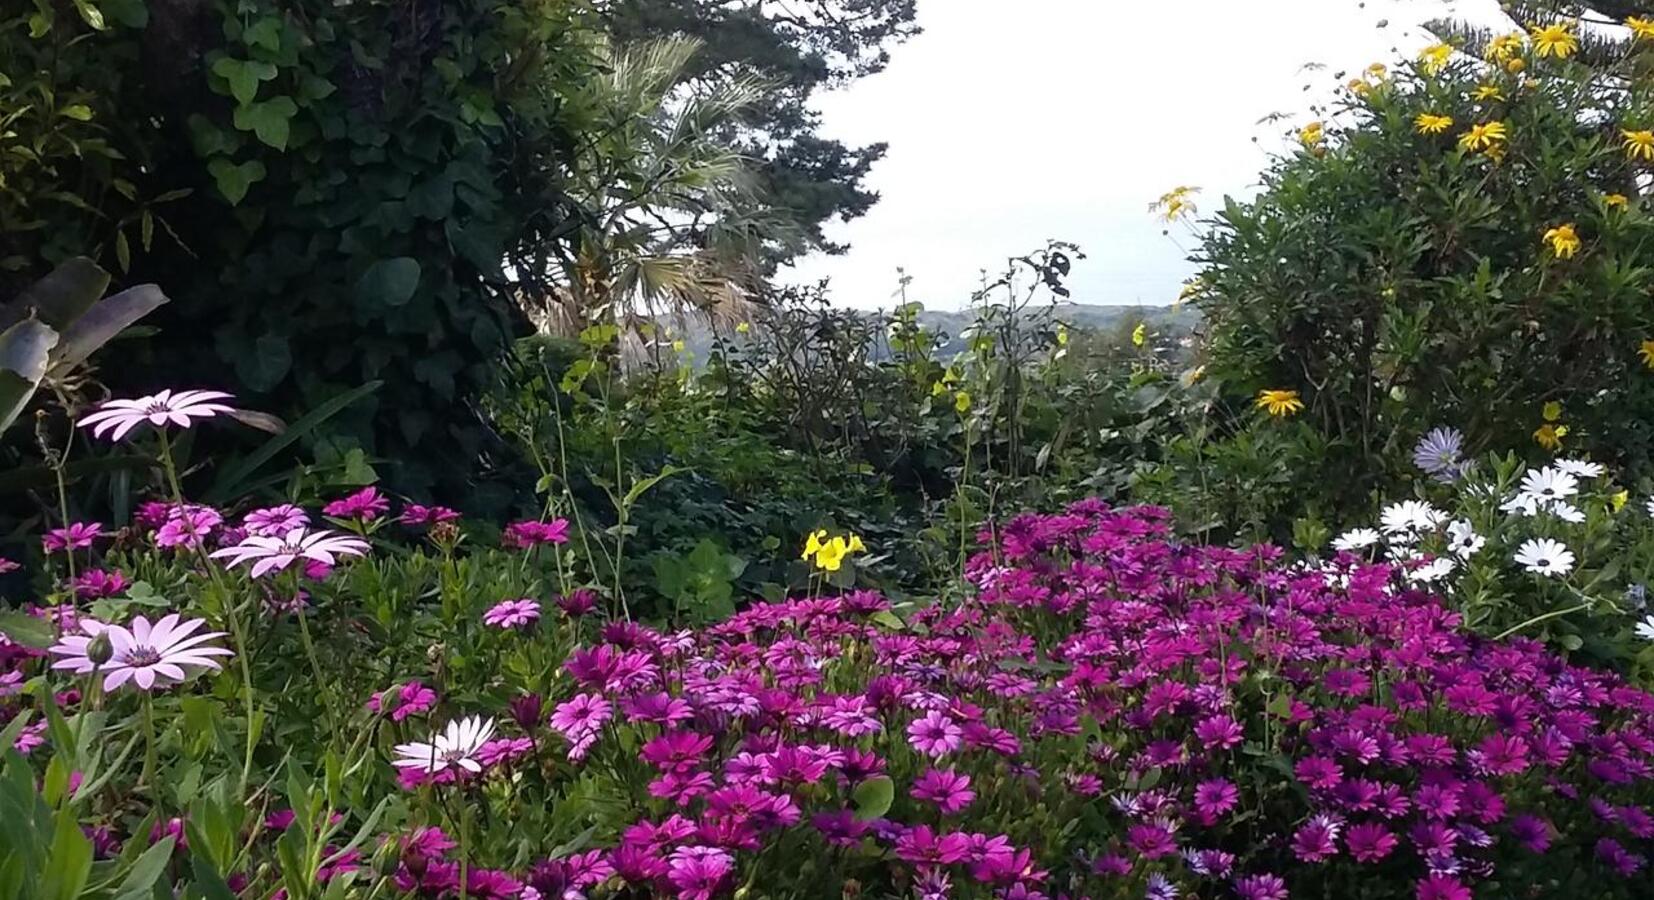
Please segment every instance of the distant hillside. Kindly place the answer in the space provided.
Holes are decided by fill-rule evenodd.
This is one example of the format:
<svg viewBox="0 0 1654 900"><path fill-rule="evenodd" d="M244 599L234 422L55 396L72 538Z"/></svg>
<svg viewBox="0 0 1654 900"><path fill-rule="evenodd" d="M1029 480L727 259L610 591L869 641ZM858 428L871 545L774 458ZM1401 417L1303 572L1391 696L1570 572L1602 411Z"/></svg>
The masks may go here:
<svg viewBox="0 0 1654 900"><path fill-rule="evenodd" d="M1152 332L1182 336L1193 330L1200 322L1200 314L1190 307L1136 306L1059 303L1053 307L1055 319L1079 331L1116 332L1128 333L1139 323L1146 323ZM929 333L945 338L939 353L945 358L966 349L960 335L974 322L975 314L972 310L927 310L919 314L919 322ZM711 334L703 320L675 321L668 328L671 333L685 341L686 347L698 361L704 360L711 345ZM880 313L868 310L864 315L871 317Z"/></svg>

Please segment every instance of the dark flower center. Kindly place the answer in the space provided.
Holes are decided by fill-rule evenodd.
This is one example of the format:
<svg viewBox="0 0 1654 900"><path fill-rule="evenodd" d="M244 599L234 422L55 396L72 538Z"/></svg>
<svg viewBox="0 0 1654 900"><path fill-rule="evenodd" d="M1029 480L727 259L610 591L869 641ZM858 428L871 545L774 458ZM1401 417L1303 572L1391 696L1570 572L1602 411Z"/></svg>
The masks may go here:
<svg viewBox="0 0 1654 900"><path fill-rule="evenodd" d="M128 650L123 656L124 663L131 667L151 666L161 662L162 654L155 648L144 645L137 645Z"/></svg>

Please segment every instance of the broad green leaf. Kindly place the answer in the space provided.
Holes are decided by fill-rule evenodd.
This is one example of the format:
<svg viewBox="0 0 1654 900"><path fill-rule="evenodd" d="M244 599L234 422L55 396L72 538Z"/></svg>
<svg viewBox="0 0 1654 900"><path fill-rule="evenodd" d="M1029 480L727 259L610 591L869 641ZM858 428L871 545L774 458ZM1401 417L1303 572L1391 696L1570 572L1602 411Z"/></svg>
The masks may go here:
<svg viewBox="0 0 1654 900"><path fill-rule="evenodd" d="M253 184L263 180L267 173L262 161L254 160L239 164L234 163L226 157L216 157L209 162L207 167L221 193L233 206L239 204Z"/></svg>
<svg viewBox="0 0 1654 900"><path fill-rule="evenodd" d="M56 825L50 853L51 862L42 874L41 897L45 900L76 900L89 877L93 860L93 846L82 830L75 816L67 809L56 814Z"/></svg>
<svg viewBox="0 0 1654 900"><path fill-rule="evenodd" d="M110 274L86 257L74 257L58 265L48 274L32 284L12 300L0 306L0 331L33 315L43 323L58 331L63 331L102 298L111 280Z"/></svg>
<svg viewBox="0 0 1654 900"><path fill-rule="evenodd" d="M298 110L297 105L289 96L280 96L267 100L244 104L236 108L233 114L233 121L236 128L245 131L252 131L263 143L277 150L285 150L291 129L291 120Z"/></svg>
<svg viewBox="0 0 1654 900"><path fill-rule="evenodd" d="M144 900L151 895L154 887L171 857L176 839L169 835L143 852L129 870L126 877L117 889L114 900Z"/></svg>
<svg viewBox="0 0 1654 900"><path fill-rule="evenodd" d="M215 62L212 68L213 73L225 79L230 86L231 94L238 103L244 106L253 102L256 97L260 82L272 80L277 76L277 68L268 62L239 60L228 57L224 57Z"/></svg>
<svg viewBox="0 0 1654 900"><path fill-rule="evenodd" d="M10 611L0 611L0 634L14 642L30 648L41 649L51 646L53 642L51 625L46 620L18 612Z"/></svg>
<svg viewBox="0 0 1654 900"><path fill-rule="evenodd" d="M412 298L419 284L421 273L420 263L409 257L396 257L377 261L366 270L357 282L356 290L362 297L375 305L393 307L403 306Z"/></svg>
<svg viewBox="0 0 1654 900"><path fill-rule="evenodd" d="M864 780L853 790L851 798L854 809L854 819L865 821L882 817L889 811L894 799L894 783L888 776L881 775Z"/></svg>
<svg viewBox="0 0 1654 900"><path fill-rule="evenodd" d="M169 301L155 284L141 284L106 298L94 305L65 329L61 343L51 356L53 375L61 375L83 362L93 353L133 324Z"/></svg>

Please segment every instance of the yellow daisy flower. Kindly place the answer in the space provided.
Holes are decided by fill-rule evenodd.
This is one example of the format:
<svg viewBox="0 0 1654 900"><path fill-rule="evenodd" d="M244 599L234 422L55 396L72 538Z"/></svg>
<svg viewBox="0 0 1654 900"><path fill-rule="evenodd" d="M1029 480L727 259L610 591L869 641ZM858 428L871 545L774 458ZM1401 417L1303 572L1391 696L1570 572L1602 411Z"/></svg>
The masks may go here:
<svg viewBox="0 0 1654 900"><path fill-rule="evenodd" d="M1649 370L1654 371L1654 340L1649 339L1645 339L1641 341L1638 353L1644 364Z"/></svg>
<svg viewBox="0 0 1654 900"><path fill-rule="evenodd" d="M1501 120L1475 124L1459 137L1459 145L1461 149L1473 151L1492 151L1504 143L1508 137L1507 126Z"/></svg>
<svg viewBox="0 0 1654 900"><path fill-rule="evenodd" d="M1623 209L1628 207L1629 201L1625 195L1617 193L1603 195L1602 201L1606 207Z"/></svg>
<svg viewBox="0 0 1654 900"><path fill-rule="evenodd" d="M1536 26L1530 28L1535 51L1540 58L1552 56L1563 59L1579 50L1579 40L1570 23L1558 23L1542 27Z"/></svg>
<svg viewBox="0 0 1654 900"><path fill-rule="evenodd" d="M1488 44L1484 55L1487 60L1493 62L1503 63L1513 58L1522 50L1526 37L1522 32L1514 32L1494 37Z"/></svg>
<svg viewBox="0 0 1654 900"><path fill-rule="evenodd" d="M1305 407L1297 390L1260 390L1255 403L1256 408L1265 410L1271 417L1287 417L1302 411Z"/></svg>
<svg viewBox="0 0 1654 900"><path fill-rule="evenodd" d="M1424 71L1428 74L1433 75L1438 73L1444 69L1450 60L1454 49L1451 45L1444 43L1437 43L1424 49L1418 57Z"/></svg>
<svg viewBox="0 0 1654 900"><path fill-rule="evenodd" d="M1450 116L1421 113L1415 119L1415 126L1417 131L1422 134L1440 134L1452 126L1453 120Z"/></svg>
<svg viewBox="0 0 1654 900"><path fill-rule="evenodd" d="M1543 236L1544 243L1548 244L1554 255L1560 259L1567 259L1575 255L1582 245L1581 241L1576 232L1573 224L1567 223L1549 229Z"/></svg>
<svg viewBox="0 0 1654 900"><path fill-rule="evenodd" d="M1298 136L1301 143L1307 148L1313 150L1319 148L1324 141L1324 124L1319 121L1314 121L1300 129Z"/></svg>
<svg viewBox="0 0 1654 900"><path fill-rule="evenodd" d="M1629 491L1623 489L1609 496L1612 511L1619 512L1624 508L1629 499Z"/></svg>
<svg viewBox="0 0 1654 900"><path fill-rule="evenodd" d="M1654 40L1654 19L1631 16L1626 19L1624 25L1630 29L1636 39L1645 40Z"/></svg>
<svg viewBox="0 0 1654 900"><path fill-rule="evenodd" d="M1624 140L1623 147L1626 154L1631 160L1654 161L1654 131L1648 130L1622 130L1622 136Z"/></svg>
<svg viewBox="0 0 1654 900"><path fill-rule="evenodd" d="M1477 101L1482 102L1491 100L1496 101L1502 101L1506 99L1501 87L1491 84L1480 84L1472 91L1472 98Z"/></svg>
<svg viewBox="0 0 1654 900"><path fill-rule="evenodd" d="M1140 322L1133 331L1131 337L1131 341L1134 346L1139 348L1144 346L1146 342L1146 323Z"/></svg>
<svg viewBox="0 0 1654 900"><path fill-rule="evenodd" d="M1563 410L1562 404L1558 401L1552 400L1545 403L1541 410L1543 421L1551 423L1557 422L1561 417Z"/></svg>
<svg viewBox="0 0 1654 900"><path fill-rule="evenodd" d="M1562 440L1568 433L1568 428L1564 425L1547 424L1541 426L1534 432L1533 437L1536 442L1545 449L1553 452L1560 449L1563 445Z"/></svg>
<svg viewBox="0 0 1654 900"><path fill-rule="evenodd" d="M1192 194L1197 193L1200 189L1194 186L1180 185L1165 193L1157 200L1149 205L1149 211L1158 213L1165 222L1172 222L1185 215L1197 212L1197 208L1190 198Z"/></svg>

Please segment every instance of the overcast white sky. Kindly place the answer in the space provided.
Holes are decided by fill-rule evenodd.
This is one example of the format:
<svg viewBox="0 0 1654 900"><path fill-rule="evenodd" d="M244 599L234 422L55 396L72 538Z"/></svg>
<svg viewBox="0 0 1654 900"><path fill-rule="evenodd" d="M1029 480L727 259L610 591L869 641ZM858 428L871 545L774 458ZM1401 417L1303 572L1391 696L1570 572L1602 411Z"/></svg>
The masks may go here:
<svg viewBox="0 0 1654 900"><path fill-rule="evenodd" d="M1074 241L1087 255L1069 283L1078 302L1168 304L1195 268L1184 260L1192 241L1179 229L1174 244L1145 206L1179 183L1201 186L1200 209L1217 207L1225 193L1249 196L1270 155L1287 147L1286 130L1312 119L1308 106L1333 94L1335 72L1415 53L1433 39L1416 24L1443 14L1497 22L1497 0L1185 0L1134 4L1119 0L921 0L917 19L925 33L896 48L888 70L819 99L827 134L854 144L885 140L891 148L869 180L883 198L869 214L830 233L853 246L848 256L807 258L790 275L800 281L830 276L837 304L860 307L889 306L899 265L914 278L909 296L937 309L963 306L981 272L1052 238ZM1292 114L1281 122L1257 124L1272 111ZM1325 63L1324 71L1302 71L1308 62Z"/></svg>

